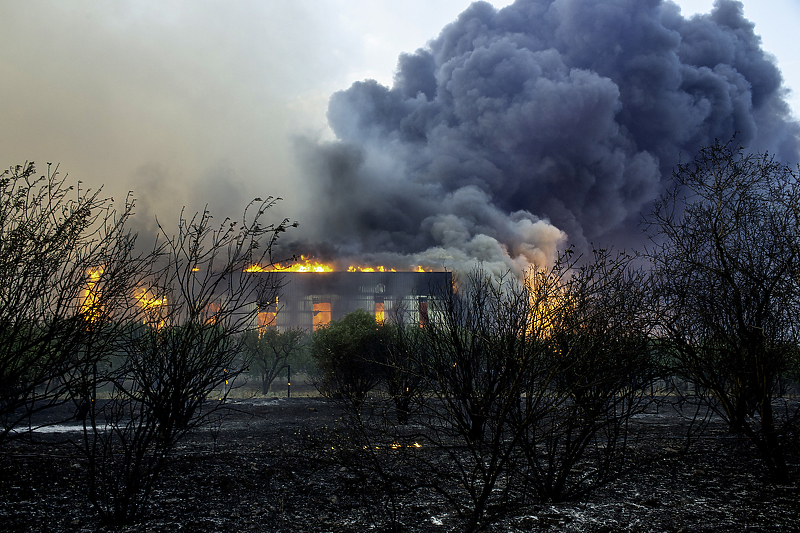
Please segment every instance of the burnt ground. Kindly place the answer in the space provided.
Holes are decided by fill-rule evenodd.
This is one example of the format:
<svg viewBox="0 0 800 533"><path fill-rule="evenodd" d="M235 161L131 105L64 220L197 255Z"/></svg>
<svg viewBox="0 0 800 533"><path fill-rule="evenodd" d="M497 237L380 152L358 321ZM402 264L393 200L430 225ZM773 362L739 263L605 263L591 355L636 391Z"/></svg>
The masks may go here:
<svg viewBox="0 0 800 533"><path fill-rule="evenodd" d="M337 407L318 398L236 400L229 405L234 409L221 426L194 432L182 440L153 496L145 516L139 523L115 529L103 525L85 497L85 461L75 446L63 441L78 434L60 433L41 438L61 443L34 444L12 441L0 455L0 531L84 531L165 532L280 531L330 532L384 531L389 522L388 505L368 482L360 483L346 468L330 463L324 449L312 436L335 428L340 414ZM525 531L666 532L725 531L800 531L800 485L778 486L767 483L751 448L730 435L720 421L715 421L688 453L679 453L682 420L670 412L639 416L636 422L648 437L636 446L659 459L602 488L579 502L537 505L513 510L503 519L487 527L486 531L507 532ZM399 521L406 531L442 532L463 530L463 523L438 495L420 492L399 500ZM794 479L798 479L798 459L791 458Z"/></svg>

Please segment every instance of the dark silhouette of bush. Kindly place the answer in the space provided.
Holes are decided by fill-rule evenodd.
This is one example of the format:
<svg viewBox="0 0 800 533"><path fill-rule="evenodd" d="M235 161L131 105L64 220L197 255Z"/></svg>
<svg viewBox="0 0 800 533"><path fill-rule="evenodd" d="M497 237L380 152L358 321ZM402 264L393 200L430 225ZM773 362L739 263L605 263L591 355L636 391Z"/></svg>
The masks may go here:
<svg viewBox="0 0 800 533"><path fill-rule="evenodd" d="M660 329L673 355L673 374L693 384L696 396L725 419L733 432L746 436L758 451L771 478L780 483L789 482L784 450L785 440L800 417L797 408L777 412L772 404L781 389L781 377L790 375L797 362L798 331L797 316L800 300L800 187L798 173L765 154L750 154L731 142L724 144L718 142L702 150L692 162L676 167L673 186L661 197L647 221L653 245L646 254L653 263L655 294L653 305L661 319Z"/></svg>

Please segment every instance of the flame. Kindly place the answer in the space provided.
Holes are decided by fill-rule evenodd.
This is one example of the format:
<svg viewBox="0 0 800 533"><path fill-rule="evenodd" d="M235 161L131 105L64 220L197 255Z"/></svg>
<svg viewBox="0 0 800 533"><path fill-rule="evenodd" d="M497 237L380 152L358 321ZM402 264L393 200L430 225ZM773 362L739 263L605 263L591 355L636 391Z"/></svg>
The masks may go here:
<svg viewBox="0 0 800 533"><path fill-rule="evenodd" d="M87 270L88 279L86 282L86 289L83 290L82 301L80 307L80 313L90 322L94 322L99 319L102 308L99 302L100 298L100 294L96 287L101 275L104 271L103 267L95 267Z"/></svg>
<svg viewBox="0 0 800 533"><path fill-rule="evenodd" d="M313 308L312 329L315 331L321 327L331 323L331 303L327 302L313 303Z"/></svg>
<svg viewBox="0 0 800 533"><path fill-rule="evenodd" d="M376 266L366 266L352 265L347 268L347 272L396 272L398 271L394 268L380 265ZM431 268L426 269L420 265L419 265L409 271L422 273L427 272L433 272Z"/></svg>
<svg viewBox="0 0 800 533"><path fill-rule="evenodd" d="M559 318L572 304L567 300L562 281L551 274L543 271L529 270L525 275L530 292L529 297L530 313L529 322L526 333L543 339L551 335Z"/></svg>
<svg viewBox="0 0 800 533"><path fill-rule="evenodd" d="M313 257L301 255L299 261L290 263L276 263L267 267L263 267L257 264L253 264L243 271L247 272L311 272L334 272L334 266L316 261Z"/></svg>
<svg viewBox="0 0 800 533"><path fill-rule="evenodd" d="M262 266L258 264L253 264L246 268L243 272L254 273L279 272L312 272L319 273L339 271L334 263L325 263L315 260L313 256L301 255L298 261L292 262L277 263L266 266ZM398 270L394 268L381 265L372 266L355 264L347 267L346 272L397 272ZM415 272L432 272L435 270L419 265L409 270Z"/></svg>
<svg viewBox="0 0 800 533"><path fill-rule="evenodd" d="M203 310L204 319L205 323L213 325L216 324L218 319L220 315L220 306L218 303L210 302L205 307Z"/></svg>
<svg viewBox="0 0 800 533"><path fill-rule="evenodd" d="M286 268L279 270L290 272L331 272L335 270L331 265L320 263L311 260L307 260L303 263L296 263Z"/></svg>
<svg viewBox="0 0 800 533"><path fill-rule="evenodd" d="M166 297L159 298L151 296L149 292L145 289L141 289L133 296L137 299L137 304L144 309L158 308L167 304L167 300Z"/></svg>
<svg viewBox="0 0 800 533"><path fill-rule="evenodd" d="M349 272L396 272L396 269L388 267L380 266L371 267L367 266L358 266L350 265L347 270Z"/></svg>
<svg viewBox="0 0 800 533"><path fill-rule="evenodd" d="M277 314L276 312L268 311L263 311L258 313L257 317L259 330L259 337L265 329L275 326Z"/></svg>
<svg viewBox="0 0 800 533"><path fill-rule="evenodd" d="M275 328L277 323L277 312L279 308L279 298L276 296L274 303L267 302L262 309L259 310L257 315L258 325L258 333L260 339L268 329Z"/></svg>
<svg viewBox="0 0 800 533"><path fill-rule="evenodd" d="M137 304L145 311L147 316L142 320L143 324L149 321L155 324L155 329L161 329L165 324L165 320L161 317L162 313L163 307L167 305L167 300L166 296L162 297L158 297L152 296L150 292L146 289L139 289L133 294Z"/></svg>

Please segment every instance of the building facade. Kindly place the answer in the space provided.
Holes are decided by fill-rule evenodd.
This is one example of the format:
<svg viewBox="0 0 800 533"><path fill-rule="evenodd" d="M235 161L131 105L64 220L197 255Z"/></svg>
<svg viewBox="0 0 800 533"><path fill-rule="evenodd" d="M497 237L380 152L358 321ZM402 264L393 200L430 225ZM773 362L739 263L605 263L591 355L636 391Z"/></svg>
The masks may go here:
<svg viewBox="0 0 800 533"><path fill-rule="evenodd" d="M418 323L423 326L429 319L429 300L439 297L452 289L452 274L448 272L292 272L282 274L278 299L259 309L259 327L275 327L282 331L291 328L302 328L314 330L334 320L339 320L347 314L360 308L374 315L378 321L401 321L406 324Z"/></svg>

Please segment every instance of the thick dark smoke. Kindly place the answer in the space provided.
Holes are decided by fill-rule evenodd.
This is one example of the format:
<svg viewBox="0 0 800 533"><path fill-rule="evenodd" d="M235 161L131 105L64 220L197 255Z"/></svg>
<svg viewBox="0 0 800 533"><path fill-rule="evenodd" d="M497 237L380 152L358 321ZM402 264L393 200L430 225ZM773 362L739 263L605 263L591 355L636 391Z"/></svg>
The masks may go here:
<svg viewBox="0 0 800 533"><path fill-rule="evenodd" d="M684 19L675 4L658 0L521 0L499 11L483 1L474 3L424 48L400 57L392 88L368 79L332 96L327 117L338 141L330 143L303 142L302 159L319 194L306 218L310 242L325 242L340 254L391 258L455 268L478 260L494 269L517 268L551 259L558 247L570 242L581 248L592 242L626 247L641 243L637 224L641 213L662 189L674 166L693 157L699 147L734 136L751 150L767 150L783 161L797 163L800 126L790 116L780 73L736 1L718 0L711 14Z"/></svg>

